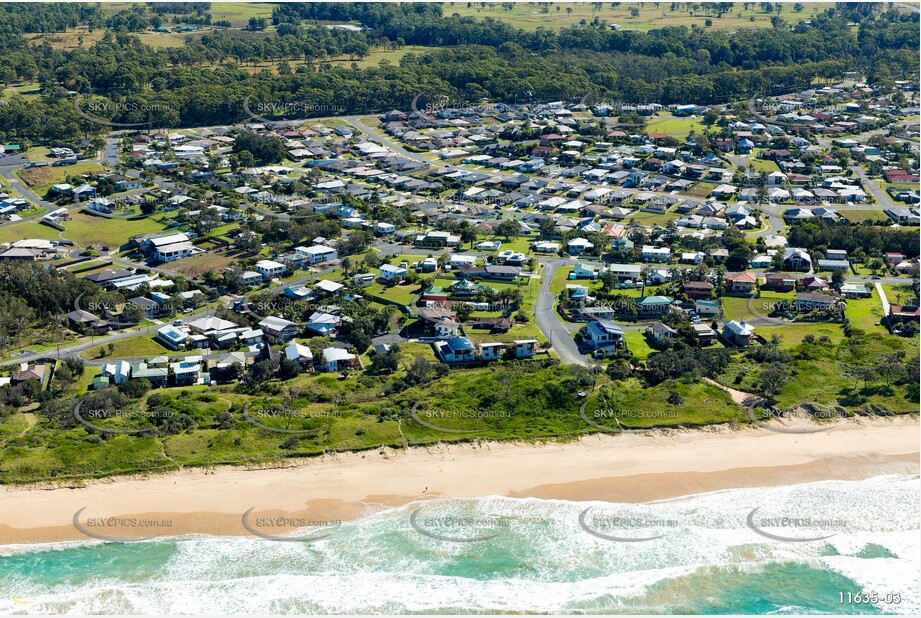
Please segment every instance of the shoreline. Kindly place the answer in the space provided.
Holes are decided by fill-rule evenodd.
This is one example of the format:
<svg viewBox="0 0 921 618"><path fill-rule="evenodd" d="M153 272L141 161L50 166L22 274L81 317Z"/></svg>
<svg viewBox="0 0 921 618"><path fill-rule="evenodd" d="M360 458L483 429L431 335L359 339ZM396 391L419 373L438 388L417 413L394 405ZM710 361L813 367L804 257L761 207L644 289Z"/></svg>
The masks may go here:
<svg viewBox="0 0 921 618"><path fill-rule="evenodd" d="M641 503L728 489L788 485L829 480L860 480L886 474L919 474L919 420L917 416L838 421L823 431L805 434L781 433L760 428L671 430L625 435L594 434L573 442L540 444L489 442L327 455L279 467L245 468L226 466L211 469L193 468L163 474L91 480L80 487L0 486L0 545L92 540L74 525L74 514L85 531L90 520L114 517L150 521L103 525L90 531L114 539L136 540L152 536L215 535L248 535L242 515L253 508L253 518L279 516L329 522L349 521L420 500L449 497L466 498L489 496L567 500ZM267 534L282 534L299 527L278 523L276 528L260 530Z"/></svg>

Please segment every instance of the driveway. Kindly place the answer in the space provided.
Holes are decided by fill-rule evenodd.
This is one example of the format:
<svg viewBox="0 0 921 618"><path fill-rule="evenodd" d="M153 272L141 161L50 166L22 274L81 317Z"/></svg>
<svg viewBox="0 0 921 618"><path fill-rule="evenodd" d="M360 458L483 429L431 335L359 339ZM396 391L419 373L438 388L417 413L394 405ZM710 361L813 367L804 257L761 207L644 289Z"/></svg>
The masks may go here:
<svg viewBox="0 0 921 618"><path fill-rule="evenodd" d="M541 332L551 344L563 363L581 365L587 367L593 365L586 356L580 353L567 325L562 322L554 308L555 295L551 293L550 288L553 277L557 269L566 262L562 260L541 260L543 267L541 288L535 302L535 321Z"/></svg>

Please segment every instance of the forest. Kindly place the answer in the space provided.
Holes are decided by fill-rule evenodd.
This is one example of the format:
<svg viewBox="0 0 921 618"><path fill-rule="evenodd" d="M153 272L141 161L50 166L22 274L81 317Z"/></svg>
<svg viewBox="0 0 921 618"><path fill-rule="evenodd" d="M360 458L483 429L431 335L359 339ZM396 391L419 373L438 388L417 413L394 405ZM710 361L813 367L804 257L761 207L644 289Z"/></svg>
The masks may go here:
<svg viewBox="0 0 921 618"><path fill-rule="evenodd" d="M103 131L106 127L77 113L74 97L103 97L114 103L106 120L127 123L147 122L153 128L224 124L246 119L243 102L247 97L282 108L323 109L334 105L346 114L368 114L395 108L408 109L415 95L448 95L454 100L518 103L561 99L575 101L586 95L622 103L725 103L765 93L807 87L817 78L836 79L851 71L865 71L871 83L882 85L918 75L918 15L884 9L884 5L840 4L808 22L731 32L677 26L647 32L612 30L603 21L556 30L540 28L530 33L497 20L443 15L443 4L292 3L278 6L272 15L273 30L258 33L220 28L187 38L184 46L153 49L137 36L161 17L141 4L107 17L90 5L0 4L0 83L38 82L41 94L37 100L11 95L0 108L0 140L72 140ZM26 39L27 33L55 31L80 25L106 32L95 44L65 50ZM385 60L375 67L333 65L328 60L345 55L358 60L377 48L390 49L412 44L432 47L432 51L405 54L396 64ZM360 32L325 27L317 22L329 20L358 22L366 28ZM247 63L273 62L273 69L248 70Z"/></svg>

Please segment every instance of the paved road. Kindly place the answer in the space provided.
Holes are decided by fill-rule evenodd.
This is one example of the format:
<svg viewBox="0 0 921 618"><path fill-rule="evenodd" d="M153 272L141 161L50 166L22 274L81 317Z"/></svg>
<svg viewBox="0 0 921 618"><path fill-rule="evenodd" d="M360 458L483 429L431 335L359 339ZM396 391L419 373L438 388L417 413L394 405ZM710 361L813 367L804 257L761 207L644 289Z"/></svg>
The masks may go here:
<svg viewBox="0 0 921 618"><path fill-rule="evenodd" d="M889 195L878 186L875 181L870 178L861 166L854 165L850 168L861 181L869 190L879 204L885 208L895 208L896 206L891 199Z"/></svg>
<svg viewBox="0 0 921 618"><path fill-rule="evenodd" d="M371 128L362 122L358 116L345 116L343 119L366 135L370 140L382 143L385 147L406 158L422 163L432 165L432 160L424 156L420 153L414 153L407 150L398 142L391 138L383 132Z"/></svg>
<svg viewBox="0 0 921 618"><path fill-rule="evenodd" d="M541 289L535 301L535 322L542 333L552 345L563 363L576 364L588 367L592 364L585 355L581 354L567 327L559 317L554 308L555 295L551 293L550 287L554 274L560 266L565 264L567 260L539 260L543 265Z"/></svg>

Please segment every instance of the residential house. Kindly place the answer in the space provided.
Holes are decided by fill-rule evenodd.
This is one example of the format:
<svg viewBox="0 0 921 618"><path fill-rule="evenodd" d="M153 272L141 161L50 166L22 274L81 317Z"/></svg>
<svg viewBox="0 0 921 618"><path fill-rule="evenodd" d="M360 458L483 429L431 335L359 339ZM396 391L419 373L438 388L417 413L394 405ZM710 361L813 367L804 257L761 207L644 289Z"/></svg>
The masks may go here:
<svg viewBox="0 0 921 618"><path fill-rule="evenodd" d="M526 340L513 340L514 345L513 352L516 359L528 358L533 357L536 352L536 348L537 340L531 339Z"/></svg>
<svg viewBox="0 0 921 618"><path fill-rule="evenodd" d="M198 384L201 379L201 372L200 357L189 357L182 361L169 364L169 371L173 378L175 386L188 386Z"/></svg>
<svg viewBox="0 0 921 618"><path fill-rule="evenodd" d="M711 283L704 281L688 281L683 284L683 290L690 299L708 299L712 297L714 287Z"/></svg>
<svg viewBox="0 0 921 618"><path fill-rule="evenodd" d="M380 265L380 277L390 283L398 283L404 281L408 275L408 271L405 267L386 264Z"/></svg>
<svg viewBox="0 0 921 618"><path fill-rule="evenodd" d="M757 278L755 274L750 272L731 273L725 277L726 284L730 292L738 294L749 294L754 292L756 286Z"/></svg>
<svg viewBox="0 0 921 618"><path fill-rule="evenodd" d="M476 360L476 350L469 338L457 336L440 341L436 341L433 345L436 352L443 362L450 364L455 363L471 362Z"/></svg>
<svg viewBox="0 0 921 618"><path fill-rule="evenodd" d="M286 359L290 361L294 361L305 367L311 367L313 363L313 355L309 347L292 340L283 350Z"/></svg>
<svg viewBox="0 0 921 618"><path fill-rule="evenodd" d="M108 377L114 384L118 385L126 382L130 379L131 373L131 365L126 361L121 360L111 363L106 363L102 368L101 375Z"/></svg>
<svg viewBox="0 0 921 618"><path fill-rule="evenodd" d="M268 316L259 322L259 326L265 335L272 339L282 342L287 342L297 336L299 330L297 324L276 316Z"/></svg>
<svg viewBox="0 0 921 618"><path fill-rule="evenodd" d="M479 344L479 356L482 361L492 361L500 359L504 348L508 344L495 342L488 342Z"/></svg>
<svg viewBox="0 0 921 618"><path fill-rule="evenodd" d="M333 336L339 325L342 319L338 316L324 312L317 311L312 313L309 317L306 325L306 329L318 335L325 336Z"/></svg>
<svg viewBox="0 0 921 618"><path fill-rule="evenodd" d="M841 294L848 298L872 298L872 290L867 285L859 283L846 283L842 285L840 290Z"/></svg>
<svg viewBox="0 0 921 618"><path fill-rule="evenodd" d="M426 332L440 338L450 338L458 335L460 325L457 319L456 313L448 309L441 307L422 307L417 310L417 314L421 323Z"/></svg>
<svg viewBox="0 0 921 618"><path fill-rule="evenodd" d="M637 308L637 314L639 318L644 319L658 317L667 313L670 308L674 303L674 299L666 296L648 296L638 298L636 302Z"/></svg>
<svg viewBox="0 0 921 618"><path fill-rule="evenodd" d="M650 327L649 332L653 340L660 343L664 341L673 339L678 337L679 335L678 331L667 325L660 322L656 322Z"/></svg>
<svg viewBox="0 0 921 618"><path fill-rule="evenodd" d="M570 255L578 255L595 247L594 244L584 238L577 237L570 240L567 244L567 250Z"/></svg>
<svg viewBox="0 0 921 618"><path fill-rule="evenodd" d="M583 341L594 350L607 347L621 347L625 345L625 337L623 329L613 321L602 319L590 321L586 324L583 333Z"/></svg>
<svg viewBox="0 0 921 618"><path fill-rule="evenodd" d="M189 337L188 333L175 327L170 325L166 325L158 329L154 338L161 343L170 349L177 350L183 347L188 341Z"/></svg>
<svg viewBox="0 0 921 618"><path fill-rule="evenodd" d="M262 276L264 280L270 280L283 274L287 269L284 264L271 260L261 260L256 263L256 271Z"/></svg>
<svg viewBox="0 0 921 618"><path fill-rule="evenodd" d="M748 346L754 333L754 327L743 321L730 320L724 324L724 328L723 335L730 343L739 347L743 347Z"/></svg>
<svg viewBox="0 0 921 618"><path fill-rule="evenodd" d="M796 285L797 279L794 275L783 273L770 273L765 276L765 281L764 288L776 291L787 292L794 290Z"/></svg>
<svg viewBox="0 0 921 618"><path fill-rule="evenodd" d="M317 244L309 247L296 247L295 252L304 258L307 263L311 265L326 262L337 259L338 254L336 249L321 244Z"/></svg>
<svg viewBox="0 0 921 618"><path fill-rule="evenodd" d="M344 349L335 347L329 347L322 350L323 358L323 368L329 372L340 372L349 370L359 365L358 357Z"/></svg>
<svg viewBox="0 0 921 618"><path fill-rule="evenodd" d="M641 250L641 261L648 262L666 263L670 260L671 254L671 249L667 247L656 247L648 245L644 245Z"/></svg>
<svg viewBox="0 0 921 618"><path fill-rule="evenodd" d="M721 309L721 304L719 301L705 300L694 300L694 310L700 317L715 317L719 316Z"/></svg>
<svg viewBox="0 0 921 618"><path fill-rule="evenodd" d="M697 336L699 346L706 346L712 344L716 337L716 332L709 326L705 324L692 324L692 328Z"/></svg>

